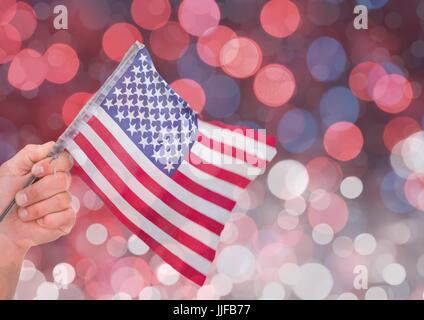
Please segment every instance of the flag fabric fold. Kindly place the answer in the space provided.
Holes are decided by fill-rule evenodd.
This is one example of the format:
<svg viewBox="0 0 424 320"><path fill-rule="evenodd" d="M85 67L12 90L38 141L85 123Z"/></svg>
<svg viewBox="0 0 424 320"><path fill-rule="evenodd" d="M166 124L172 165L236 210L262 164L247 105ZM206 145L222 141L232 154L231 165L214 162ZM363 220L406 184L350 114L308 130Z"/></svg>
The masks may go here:
<svg viewBox="0 0 424 320"><path fill-rule="evenodd" d="M142 240L167 263L183 275L199 285L204 283L214 259L224 225L229 218L240 194L255 178L263 172L267 164L276 154L275 141L262 131L200 120L197 115L158 73L145 46L137 42L129 51L117 69L83 110L74 126L73 134L63 143L76 161L75 170L98 195L124 225Z"/></svg>

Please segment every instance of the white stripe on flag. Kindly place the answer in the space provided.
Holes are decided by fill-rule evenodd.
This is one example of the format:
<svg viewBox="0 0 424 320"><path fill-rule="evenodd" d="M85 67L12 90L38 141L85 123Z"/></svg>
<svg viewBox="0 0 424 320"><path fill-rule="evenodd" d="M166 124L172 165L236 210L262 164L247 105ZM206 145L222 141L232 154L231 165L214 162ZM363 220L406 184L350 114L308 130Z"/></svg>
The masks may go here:
<svg viewBox="0 0 424 320"><path fill-rule="evenodd" d="M261 169L250 165L241 160L236 159L232 157L216 151L200 143L194 143L191 152L196 155L206 163L208 164L212 164L217 167L224 169L241 176L251 180L255 179L255 177L261 173Z"/></svg>
<svg viewBox="0 0 424 320"><path fill-rule="evenodd" d="M198 120L198 127L199 131L207 137L221 143L228 144L229 141L231 141L231 145L238 149L242 150L264 160L270 161L276 154L276 148L270 146L263 142L255 140L252 137L246 136L243 133L235 131L229 129L225 129L203 121Z"/></svg>
<svg viewBox="0 0 424 320"><path fill-rule="evenodd" d="M201 181L204 186L210 190L228 198L234 201L237 201L240 195L244 190L238 186L205 172L197 168L185 160L181 164L178 170L192 180L197 181Z"/></svg>
<svg viewBox="0 0 424 320"><path fill-rule="evenodd" d="M204 258L171 237L161 229L147 219L129 204L99 171L87 156L78 146L73 140L67 142L67 149L90 178L114 204L118 209L123 214L135 225L176 256L201 273L205 275L209 272L211 264L208 260Z"/></svg>
<svg viewBox="0 0 424 320"><path fill-rule="evenodd" d="M130 139L107 113L102 109L100 109L98 115L96 116L109 131L113 133L117 140L132 158L136 162L142 167L144 171L162 187L186 205L223 224L227 221L230 215L230 211L227 210L190 192L190 191L174 181L162 172L149 160L144 157L140 157L140 151Z"/></svg>
<svg viewBox="0 0 424 320"><path fill-rule="evenodd" d="M219 243L219 237L215 234L182 215L170 207L160 199L155 196L147 187L140 183L137 179L125 166L117 157L111 149L107 145L97 134L93 129L86 124L81 127L80 131L103 158L134 193L156 212L179 229L201 241L203 243L213 249L216 249ZM140 150L137 159L141 162L141 157L144 160L149 161Z"/></svg>

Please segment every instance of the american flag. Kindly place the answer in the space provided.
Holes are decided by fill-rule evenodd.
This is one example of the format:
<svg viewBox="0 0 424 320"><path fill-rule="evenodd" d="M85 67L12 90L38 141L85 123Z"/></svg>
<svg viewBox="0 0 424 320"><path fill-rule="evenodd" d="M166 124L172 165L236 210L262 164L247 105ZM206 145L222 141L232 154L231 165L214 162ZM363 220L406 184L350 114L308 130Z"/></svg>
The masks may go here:
<svg viewBox="0 0 424 320"><path fill-rule="evenodd" d="M156 70L149 54L142 44L136 42L115 72L106 82L80 115L71 139L65 140L65 145L76 161L76 171L109 207L116 217L167 263L183 275L199 285L204 283L214 259L224 225L229 218L239 195L255 177L264 171L265 166L276 154L274 140L260 131L201 121L188 105L167 83Z"/></svg>

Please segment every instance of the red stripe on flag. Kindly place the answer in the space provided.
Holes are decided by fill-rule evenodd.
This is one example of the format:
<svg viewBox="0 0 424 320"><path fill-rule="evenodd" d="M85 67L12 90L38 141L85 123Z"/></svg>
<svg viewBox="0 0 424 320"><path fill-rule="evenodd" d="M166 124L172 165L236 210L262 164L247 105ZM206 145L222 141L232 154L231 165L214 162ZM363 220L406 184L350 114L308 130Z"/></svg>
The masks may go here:
<svg viewBox="0 0 424 320"><path fill-rule="evenodd" d="M78 166L74 166L73 170L84 180L87 184L102 200L111 210L116 217L133 233L137 235L142 240L157 254L167 263L183 275L200 286L202 286L206 280L206 276L201 273L189 265L171 252L142 230L135 225L124 215L120 211L108 197L103 192L90 177L86 174L82 168Z"/></svg>
<svg viewBox="0 0 424 320"><path fill-rule="evenodd" d="M162 187L144 171L142 167L137 164L134 160L116 139L109 131L96 117L92 117L88 123L92 129L96 132L103 141L107 141L108 146L121 161L129 171L133 173L137 180L153 193L157 197L161 199L169 206L187 218L211 231L218 235L220 234L224 227L224 225L217 221L207 216L187 205L167 191L167 190Z"/></svg>
<svg viewBox="0 0 424 320"><path fill-rule="evenodd" d="M200 158L194 153L190 152L187 158L190 164L191 164L198 169L216 177L238 186L242 188L246 188L251 181L249 179L227 170L208 163L204 163L204 160Z"/></svg>
<svg viewBox="0 0 424 320"><path fill-rule="evenodd" d="M232 211L236 203L236 202L213 191L202 186L191 179L185 175L181 172L177 170L172 176L172 179L181 186L185 185L189 186L190 192L229 211Z"/></svg>
<svg viewBox="0 0 424 320"><path fill-rule="evenodd" d="M78 134L74 139L77 144L86 154L89 159L94 163L95 163L97 168L125 200L147 219L179 242L210 261L214 260L215 250L206 245L177 227L164 218L148 205L130 189L126 183L122 180L98 152L82 134Z"/></svg>

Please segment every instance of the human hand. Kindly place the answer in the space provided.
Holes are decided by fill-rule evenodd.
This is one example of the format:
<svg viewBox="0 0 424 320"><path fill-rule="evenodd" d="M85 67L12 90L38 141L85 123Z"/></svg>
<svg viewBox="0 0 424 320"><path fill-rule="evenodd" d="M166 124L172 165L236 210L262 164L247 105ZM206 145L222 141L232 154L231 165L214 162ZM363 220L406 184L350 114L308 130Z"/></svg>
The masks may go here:
<svg viewBox="0 0 424 320"><path fill-rule="evenodd" d="M75 222L76 217L71 207L71 196L69 190L71 179L69 172L73 164L72 159L68 153L61 153L57 159L47 158L49 151L53 148L54 142L50 142L42 145L28 145L0 167L0 210L3 210L15 196L17 206L0 225L0 237L6 239L18 249L25 252L33 246L53 241L70 232ZM37 176L40 180L22 190L24 184L32 175Z"/></svg>

